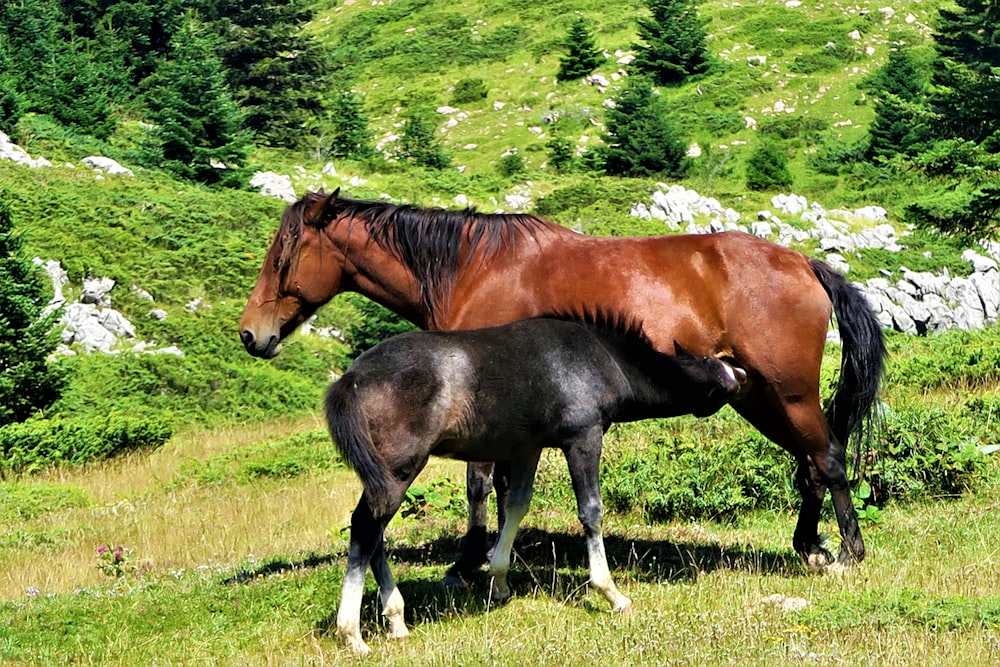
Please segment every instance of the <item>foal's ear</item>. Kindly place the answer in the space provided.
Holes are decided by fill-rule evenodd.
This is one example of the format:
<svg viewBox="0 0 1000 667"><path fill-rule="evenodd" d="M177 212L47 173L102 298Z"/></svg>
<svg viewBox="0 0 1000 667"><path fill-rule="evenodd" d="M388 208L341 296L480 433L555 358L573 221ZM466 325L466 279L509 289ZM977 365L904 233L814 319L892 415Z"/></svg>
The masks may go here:
<svg viewBox="0 0 1000 667"><path fill-rule="evenodd" d="M675 352L676 357L694 357L684 348L683 348L679 342L675 340L674 342Z"/></svg>

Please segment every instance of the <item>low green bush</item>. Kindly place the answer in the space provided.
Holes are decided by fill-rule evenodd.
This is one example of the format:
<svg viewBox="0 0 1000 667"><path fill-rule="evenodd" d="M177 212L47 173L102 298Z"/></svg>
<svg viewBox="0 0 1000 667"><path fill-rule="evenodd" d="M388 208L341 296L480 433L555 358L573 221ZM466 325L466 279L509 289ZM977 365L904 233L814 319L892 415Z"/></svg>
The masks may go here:
<svg viewBox="0 0 1000 667"><path fill-rule="evenodd" d="M602 471L602 491L606 505L612 511L623 513L637 512L647 522L664 522L676 519L704 519L731 520L749 509L788 509L798 504L792 483L794 464L788 454L748 427L740 427L736 414L728 411L710 420L699 421L689 418L615 426L616 435L608 439ZM628 444L615 442L624 439Z"/></svg>
<svg viewBox="0 0 1000 667"><path fill-rule="evenodd" d="M16 521L29 520L48 513L74 508L85 507L91 504L91 500L85 491L78 487L47 483L24 484L16 482L2 482L0 486L0 522L9 524Z"/></svg>
<svg viewBox="0 0 1000 667"><path fill-rule="evenodd" d="M55 420L39 419L0 427L0 476L34 472L55 465L77 465L109 458L140 449L157 449L171 437L171 430L162 423L116 414L106 416Z"/></svg>
<svg viewBox="0 0 1000 667"><path fill-rule="evenodd" d="M479 78L463 78L456 83L450 99L450 104L455 105L461 105L476 102L485 99L488 94L488 88L483 79Z"/></svg>
<svg viewBox="0 0 1000 667"><path fill-rule="evenodd" d="M985 471L989 453L996 450L995 443L986 442L977 435L980 431L974 411L967 409L955 411L937 407L929 408L917 405L906 405L887 412L876 435L875 447L869 452L864 477L872 489L868 504L882 506L892 500L910 500L958 496L970 488Z"/></svg>
<svg viewBox="0 0 1000 667"><path fill-rule="evenodd" d="M180 485L192 483L203 486L209 486L232 482L250 483L266 479L283 480L344 466L328 433L317 429L246 446L238 447L224 454L203 460L191 459L181 461L173 483Z"/></svg>

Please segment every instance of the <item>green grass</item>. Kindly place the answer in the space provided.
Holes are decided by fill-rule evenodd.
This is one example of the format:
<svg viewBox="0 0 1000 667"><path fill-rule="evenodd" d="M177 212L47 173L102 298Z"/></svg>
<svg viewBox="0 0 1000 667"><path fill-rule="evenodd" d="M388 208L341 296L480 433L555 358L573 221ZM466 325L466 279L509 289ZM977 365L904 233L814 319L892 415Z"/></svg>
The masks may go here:
<svg viewBox="0 0 1000 667"><path fill-rule="evenodd" d="M788 546L793 519L789 514L752 514L735 526L684 522L656 528L628 524L612 516L607 527L609 556L620 587L634 600L635 610L626 616L611 615L603 599L587 589L583 541L567 510L530 514L530 527L519 540L512 580L516 598L502 606L489 601L485 576L464 593L444 589L438 582L457 545L453 529L397 526L390 531L391 564L407 604L407 622L413 634L406 643L384 640L373 583L369 581L363 615L364 632L374 651L365 664L523 664L576 665L588 660L601 664L797 664L801 662L868 665L989 664L1000 656L1000 562L992 537L1000 527L991 497L995 484L981 495L887 511L880 526L866 526L870 559L844 577L809 575ZM156 568L56 595L34 590L0 604L0 658L7 664L273 664L353 665L357 660L336 647L334 628L344 557L342 542L311 551L260 553L254 559L183 569ZM804 599L804 609L782 610L780 599Z"/></svg>

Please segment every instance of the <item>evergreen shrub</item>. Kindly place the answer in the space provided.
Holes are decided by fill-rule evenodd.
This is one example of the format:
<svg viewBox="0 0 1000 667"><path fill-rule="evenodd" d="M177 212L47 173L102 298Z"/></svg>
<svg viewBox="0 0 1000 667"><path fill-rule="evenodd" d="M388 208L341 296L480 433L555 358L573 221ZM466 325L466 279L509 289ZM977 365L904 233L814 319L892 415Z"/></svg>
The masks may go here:
<svg viewBox="0 0 1000 667"><path fill-rule="evenodd" d="M57 419L38 419L0 427L0 476L35 472L54 465L77 465L109 458L137 450L151 450L162 446L171 436L171 429L162 423L118 414L104 416Z"/></svg>

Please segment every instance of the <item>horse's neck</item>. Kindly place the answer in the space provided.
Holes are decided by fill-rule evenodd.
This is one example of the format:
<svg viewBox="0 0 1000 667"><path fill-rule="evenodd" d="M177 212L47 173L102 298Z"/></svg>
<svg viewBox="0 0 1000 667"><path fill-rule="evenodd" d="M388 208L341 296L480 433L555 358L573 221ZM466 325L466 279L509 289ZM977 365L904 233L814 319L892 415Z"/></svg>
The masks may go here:
<svg viewBox="0 0 1000 667"><path fill-rule="evenodd" d="M342 244L346 255L344 283L345 289L355 292L372 300L421 328L428 328L431 320L431 314L421 298L420 284L409 269L394 256L366 237L362 243L356 229L349 244Z"/></svg>
<svg viewBox="0 0 1000 667"><path fill-rule="evenodd" d="M616 361L628 387L627 395L623 397L623 404L627 411L634 414L630 419L651 418L676 414L678 407L685 403L688 397L683 383L675 380L678 375L678 369L672 366L668 360L652 352L641 354L619 349Z"/></svg>

